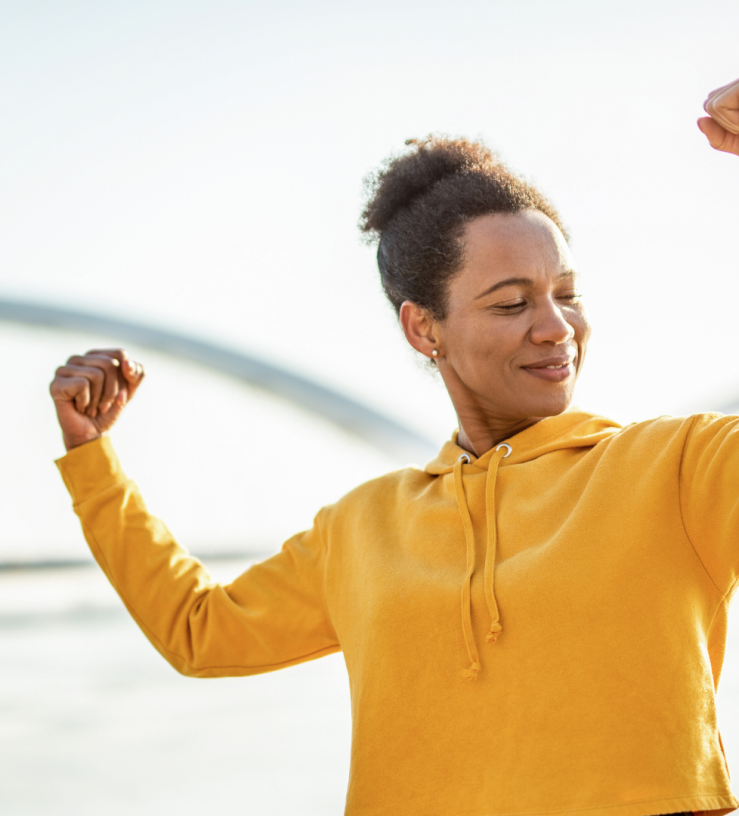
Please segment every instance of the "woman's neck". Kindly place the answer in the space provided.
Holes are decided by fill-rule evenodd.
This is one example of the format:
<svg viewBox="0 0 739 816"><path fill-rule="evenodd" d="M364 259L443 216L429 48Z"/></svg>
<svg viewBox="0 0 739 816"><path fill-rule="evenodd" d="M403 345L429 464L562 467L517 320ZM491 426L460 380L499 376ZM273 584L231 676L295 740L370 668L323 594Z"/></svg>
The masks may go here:
<svg viewBox="0 0 739 816"><path fill-rule="evenodd" d="M542 417L535 416L531 417L512 416L508 411L501 411L501 406L476 393L463 382L451 365L440 360L439 370L456 413L459 425L458 445L478 457L505 440L540 421Z"/></svg>
<svg viewBox="0 0 739 816"><path fill-rule="evenodd" d="M479 416L470 416L464 417L458 414L459 428L457 443L460 447L479 457L498 444L540 421L541 417L531 417L514 422L485 419Z"/></svg>

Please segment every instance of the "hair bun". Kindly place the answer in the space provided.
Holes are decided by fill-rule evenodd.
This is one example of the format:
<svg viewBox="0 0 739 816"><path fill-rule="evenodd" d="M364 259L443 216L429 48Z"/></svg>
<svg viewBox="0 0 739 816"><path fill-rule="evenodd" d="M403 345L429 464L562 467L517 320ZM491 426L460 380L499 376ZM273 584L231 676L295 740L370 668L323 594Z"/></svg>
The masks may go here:
<svg viewBox="0 0 739 816"><path fill-rule="evenodd" d="M412 149L404 153L387 159L380 168L366 177L364 183L368 203L363 211L360 222L361 230L376 238L383 232L396 215L432 189L443 179L473 168L496 163L495 154L483 144L462 138L454 139L436 135L431 135L424 139L409 139L404 143Z"/></svg>

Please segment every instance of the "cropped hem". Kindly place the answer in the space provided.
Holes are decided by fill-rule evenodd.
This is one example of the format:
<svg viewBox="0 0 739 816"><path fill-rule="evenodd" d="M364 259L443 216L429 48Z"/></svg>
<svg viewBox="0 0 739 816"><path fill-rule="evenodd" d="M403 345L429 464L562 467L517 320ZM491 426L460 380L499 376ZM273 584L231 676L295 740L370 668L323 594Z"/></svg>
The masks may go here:
<svg viewBox="0 0 739 816"><path fill-rule="evenodd" d="M564 816L569 813L578 816L663 816L685 812L691 812L696 816L722 816L731 812L739 807L739 801L730 792L725 794L694 796L682 796L669 798L643 799L616 804L591 807L577 808L501 811L461 811L453 816ZM398 812L394 809L390 810L383 808L382 810L368 809L347 809L345 816L389 816Z"/></svg>
<svg viewBox="0 0 739 816"><path fill-rule="evenodd" d="M480 814L480 816L551 816L555 814L577 814L577 816L657 816L692 811L695 816L723 816L739 807L739 801L730 793L720 795L686 796L667 798L634 800L630 802L586 808L527 811L514 811Z"/></svg>

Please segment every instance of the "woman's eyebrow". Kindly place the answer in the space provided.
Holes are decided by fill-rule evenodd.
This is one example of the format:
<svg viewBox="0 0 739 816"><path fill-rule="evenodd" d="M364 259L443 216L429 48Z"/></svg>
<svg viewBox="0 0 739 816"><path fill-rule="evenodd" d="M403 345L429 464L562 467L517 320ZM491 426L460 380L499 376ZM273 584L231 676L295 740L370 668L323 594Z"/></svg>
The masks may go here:
<svg viewBox="0 0 739 816"><path fill-rule="evenodd" d="M498 282L482 292L473 299L478 300L501 288L512 285L534 286L534 280L530 278L520 277L512 277ZM576 277L576 272L571 269L562 272L558 277L558 281L568 278L572 278Z"/></svg>

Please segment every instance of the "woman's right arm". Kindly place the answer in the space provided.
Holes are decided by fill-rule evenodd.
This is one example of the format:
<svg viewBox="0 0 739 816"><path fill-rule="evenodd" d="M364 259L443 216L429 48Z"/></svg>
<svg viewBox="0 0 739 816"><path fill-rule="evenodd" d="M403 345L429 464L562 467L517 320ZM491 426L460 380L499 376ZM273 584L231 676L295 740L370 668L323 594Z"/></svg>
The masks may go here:
<svg viewBox="0 0 739 816"><path fill-rule="evenodd" d="M58 370L51 388L68 453L57 462L92 553L144 633L165 658L182 674L201 677L255 674L275 670L340 650L326 605L324 589L325 550L320 513L313 528L290 539L276 556L252 567L228 586L214 583L201 564L176 543L163 523L150 515L135 484L126 478L106 434L143 379L143 369L120 350L99 350L73 359Z"/></svg>

